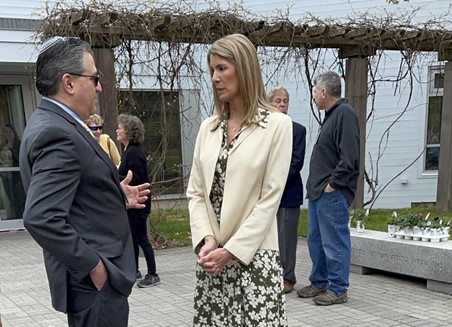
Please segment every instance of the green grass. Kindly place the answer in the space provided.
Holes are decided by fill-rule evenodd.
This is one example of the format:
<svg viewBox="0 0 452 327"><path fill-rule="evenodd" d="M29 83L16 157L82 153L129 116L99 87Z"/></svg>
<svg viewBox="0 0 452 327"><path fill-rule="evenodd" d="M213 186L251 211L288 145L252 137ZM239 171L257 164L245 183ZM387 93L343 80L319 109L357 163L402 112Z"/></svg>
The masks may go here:
<svg viewBox="0 0 452 327"><path fill-rule="evenodd" d="M150 220L151 222L151 233L153 246L157 248L178 247L191 245L191 239L188 210L155 210L151 214Z"/></svg>
<svg viewBox="0 0 452 327"><path fill-rule="evenodd" d="M443 218L443 220L452 220L452 212L444 214L440 214L436 211L435 207L426 207L413 208L391 209L372 209L369 214L369 218L365 225L365 229L387 232L387 222L391 216L394 211L396 211L398 215L405 215L409 213L421 213L424 218L430 211L430 218L438 216ZM300 215L300 220L299 224L298 235L307 237L307 210L302 208Z"/></svg>
<svg viewBox="0 0 452 327"><path fill-rule="evenodd" d="M191 245L191 240L188 210L155 210L151 215L152 237L153 245L157 248L187 246ZM398 215L402 215L410 213L422 213L423 217L429 212L431 217L439 216L447 220L452 220L452 212L445 214L438 214L434 207L423 207L419 208L389 209L374 209L370 212L368 221L365 226L367 229L387 232L387 222L393 212L396 211ZM299 224L298 235L307 237L307 209L302 209L300 215L300 220Z"/></svg>

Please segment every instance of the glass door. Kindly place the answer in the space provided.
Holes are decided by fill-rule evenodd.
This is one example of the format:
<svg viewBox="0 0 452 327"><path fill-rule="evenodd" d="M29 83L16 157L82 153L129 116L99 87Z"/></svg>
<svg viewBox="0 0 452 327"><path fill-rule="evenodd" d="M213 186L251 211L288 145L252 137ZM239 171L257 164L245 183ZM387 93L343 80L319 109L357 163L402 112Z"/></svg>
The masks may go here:
<svg viewBox="0 0 452 327"><path fill-rule="evenodd" d="M0 230L18 229L23 228L23 223L22 218L25 201L25 194L20 175L19 164L19 151L21 140L25 126L25 106L31 106L31 96L29 78L28 76L16 76L0 75Z"/></svg>

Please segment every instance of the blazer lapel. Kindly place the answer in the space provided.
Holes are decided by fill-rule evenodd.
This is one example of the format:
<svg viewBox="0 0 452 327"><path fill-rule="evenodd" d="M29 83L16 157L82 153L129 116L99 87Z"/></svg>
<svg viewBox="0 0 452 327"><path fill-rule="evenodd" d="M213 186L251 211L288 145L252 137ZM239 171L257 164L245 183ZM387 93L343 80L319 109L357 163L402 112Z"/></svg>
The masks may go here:
<svg viewBox="0 0 452 327"><path fill-rule="evenodd" d="M216 166L221 149L222 137L223 137L220 127L215 129L208 131L213 134L213 137L208 137L205 144L203 146L205 150L203 151L203 155L201 159L203 164L203 169L205 170L204 177L205 181L206 193L210 195L211 190Z"/></svg>
<svg viewBox="0 0 452 327"><path fill-rule="evenodd" d="M231 150L230 154L232 154L240 145L258 126L258 125L254 123L244 129L236 141L232 149Z"/></svg>
<svg viewBox="0 0 452 327"><path fill-rule="evenodd" d="M77 121L70 115L60 107L52 102L43 99L40 104L38 108L50 111L64 118L70 124L74 126L81 135L90 145L106 164L110 169L117 183L117 185L123 195L123 193L120 184L116 166L114 164L92 135Z"/></svg>

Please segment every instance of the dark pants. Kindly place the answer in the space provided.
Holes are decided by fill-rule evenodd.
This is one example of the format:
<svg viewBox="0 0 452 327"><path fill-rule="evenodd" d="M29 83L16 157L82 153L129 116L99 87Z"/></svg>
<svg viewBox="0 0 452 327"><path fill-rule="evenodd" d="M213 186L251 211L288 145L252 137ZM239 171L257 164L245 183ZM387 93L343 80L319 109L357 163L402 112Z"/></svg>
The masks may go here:
<svg viewBox="0 0 452 327"><path fill-rule="evenodd" d="M138 213L134 212L132 213L128 212L129 223L133 240L135 256L136 265L136 269L138 272L138 265L139 247L141 248L144 254L147 265L148 273L152 274L156 274L156 265L155 260L154 251L148 237L147 231L147 227L148 213Z"/></svg>
<svg viewBox="0 0 452 327"><path fill-rule="evenodd" d="M68 285L68 309L67 318L69 327L109 327L113 326L118 327L127 327L128 323L129 307L127 297L122 294L112 287L108 278L100 292L97 290L88 275L83 281L79 282L70 277Z"/></svg>
<svg viewBox="0 0 452 327"><path fill-rule="evenodd" d="M294 284L296 283L295 271L298 234L298 227L300 211L300 207L283 207L278 209L277 216L278 233L280 256L281 262L284 272L284 280Z"/></svg>

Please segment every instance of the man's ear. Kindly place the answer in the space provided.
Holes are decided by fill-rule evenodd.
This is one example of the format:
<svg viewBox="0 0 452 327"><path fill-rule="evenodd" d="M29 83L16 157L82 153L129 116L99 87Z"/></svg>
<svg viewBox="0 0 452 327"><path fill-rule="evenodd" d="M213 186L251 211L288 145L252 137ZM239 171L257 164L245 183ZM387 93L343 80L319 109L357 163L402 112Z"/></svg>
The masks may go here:
<svg viewBox="0 0 452 327"><path fill-rule="evenodd" d="M62 86L65 91L70 94L73 94L74 90L74 86L72 78L70 74L64 74L61 78L61 80Z"/></svg>

